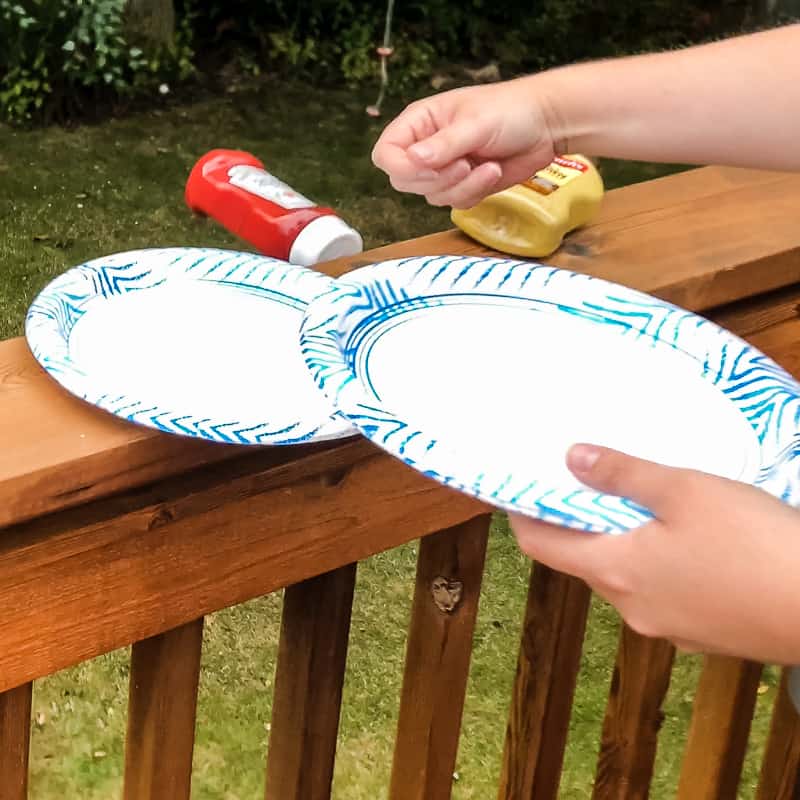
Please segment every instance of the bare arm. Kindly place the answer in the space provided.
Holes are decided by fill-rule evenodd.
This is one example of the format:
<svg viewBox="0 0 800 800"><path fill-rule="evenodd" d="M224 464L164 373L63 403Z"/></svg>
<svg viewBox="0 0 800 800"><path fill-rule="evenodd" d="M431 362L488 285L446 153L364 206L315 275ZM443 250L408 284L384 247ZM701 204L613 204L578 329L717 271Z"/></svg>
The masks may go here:
<svg viewBox="0 0 800 800"><path fill-rule="evenodd" d="M642 160L800 170L800 25L795 25L683 50L570 66L511 81L441 93L412 104L387 126L373 152L374 163L387 173L396 189L423 195L434 205L471 206L487 195L529 178L558 152L582 152L589 155Z"/></svg>
<svg viewBox="0 0 800 800"><path fill-rule="evenodd" d="M782 169L800 169L800 25L795 25L684 50L568 67L525 79L534 93L542 96L549 111L553 136L567 150L617 158L700 164L710 163Z"/></svg>

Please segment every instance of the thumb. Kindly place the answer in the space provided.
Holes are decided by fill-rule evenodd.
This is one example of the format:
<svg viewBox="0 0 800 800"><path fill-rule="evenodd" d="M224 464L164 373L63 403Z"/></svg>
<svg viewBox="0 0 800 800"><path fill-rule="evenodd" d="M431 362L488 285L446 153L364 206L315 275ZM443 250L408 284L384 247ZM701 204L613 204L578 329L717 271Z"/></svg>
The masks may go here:
<svg viewBox="0 0 800 800"><path fill-rule="evenodd" d="M626 498L645 507L661 519L670 515L682 493L677 485L685 471L666 466L631 456L621 452L593 445L576 444L567 453L567 465L572 473L585 485L603 493Z"/></svg>
<svg viewBox="0 0 800 800"><path fill-rule="evenodd" d="M477 118L457 120L445 126L426 138L419 140L408 148L408 156L428 168L437 169L446 166L461 157L470 155L487 145L491 138L491 131L486 123Z"/></svg>

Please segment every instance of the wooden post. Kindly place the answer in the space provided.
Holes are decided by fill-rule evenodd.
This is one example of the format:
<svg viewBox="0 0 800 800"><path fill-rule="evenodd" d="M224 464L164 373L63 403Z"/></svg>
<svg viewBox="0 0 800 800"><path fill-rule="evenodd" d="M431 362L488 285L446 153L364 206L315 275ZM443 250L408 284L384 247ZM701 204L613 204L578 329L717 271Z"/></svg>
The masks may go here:
<svg viewBox="0 0 800 800"><path fill-rule="evenodd" d="M762 667L758 663L720 656L708 656L696 692L693 714L682 768L677 796L678 800L735 800L747 745Z"/></svg>
<svg viewBox="0 0 800 800"><path fill-rule="evenodd" d="M134 644L132 650L125 767L124 800L189 800L203 625L201 619Z"/></svg>
<svg viewBox="0 0 800 800"><path fill-rule="evenodd" d="M32 683L26 683L16 688L0 693L0 800L27 800L28 772L32 693Z"/></svg>
<svg viewBox="0 0 800 800"><path fill-rule="evenodd" d="M390 793L391 800L445 800L450 797L457 752L488 534L491 517L486 515L422 539L420 546L394 757Z"/></svg>
<svg viewBox="0 0 800 800"><path fill-rule="evenodd" d="M662 705L669 686L675 649L666 641L642 637L625 625L621 631L619 647L603 729L600 752L592 800L644 800L648 797L655 759L658 733L663 720Z"/></svg>
<svg viewBox="0 0 800 800"><path fill-rule="evenodd" d="M268 756L266 800L328 800L331 790L356 573L356 563L288 587L285 593Z"/></svg>
<svg viewBox="0 0 800 800"><path fill-rule="evenodd" d="M507 729L498 797L502 800L544 800L557 797L575 686L578 672L591 593L586 583L537 564L532 570L513 694Z"/></svg>
<svg viewBox="0 0 800 800"><path fill-rule="evenodd" d="M788 670L784 670L775 703L771 725L763 760L756 800L800 800L800 715L794 706L788 692Z"/></svg>

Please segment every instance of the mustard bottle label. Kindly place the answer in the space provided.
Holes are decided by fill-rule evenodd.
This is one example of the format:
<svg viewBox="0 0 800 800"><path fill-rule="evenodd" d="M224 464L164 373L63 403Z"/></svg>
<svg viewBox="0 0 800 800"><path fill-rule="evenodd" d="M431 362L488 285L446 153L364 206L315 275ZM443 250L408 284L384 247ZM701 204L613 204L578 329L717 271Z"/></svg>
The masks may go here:
<svg viewBox="0 0 800 800"><path fill-rule="evenodd" d="M588 165L583 162L560 156L556 156L552 163L545 168L536 172L532 178L521 184L526 187L534 190L541 194L550 194L588 171Z"/></svg>

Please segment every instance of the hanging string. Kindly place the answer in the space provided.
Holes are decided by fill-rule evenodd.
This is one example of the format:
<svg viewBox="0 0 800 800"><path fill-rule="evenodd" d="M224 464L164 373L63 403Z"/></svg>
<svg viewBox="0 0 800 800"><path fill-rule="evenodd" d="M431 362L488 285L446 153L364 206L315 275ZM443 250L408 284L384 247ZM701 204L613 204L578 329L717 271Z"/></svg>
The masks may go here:
<svg viewBox="0 0 800 800"><path fill-rule="evenodd" d="M366 112L369 116L376 117L380 116L380 111L385 95L388 84L388 60L394 52L391 42L391 30L394 4L394 0L387 0L387 10L384 31L383 44L376 49L380 60L380 69L381 83L378 97L375 104L371 105L366 108Z"/></svg>

